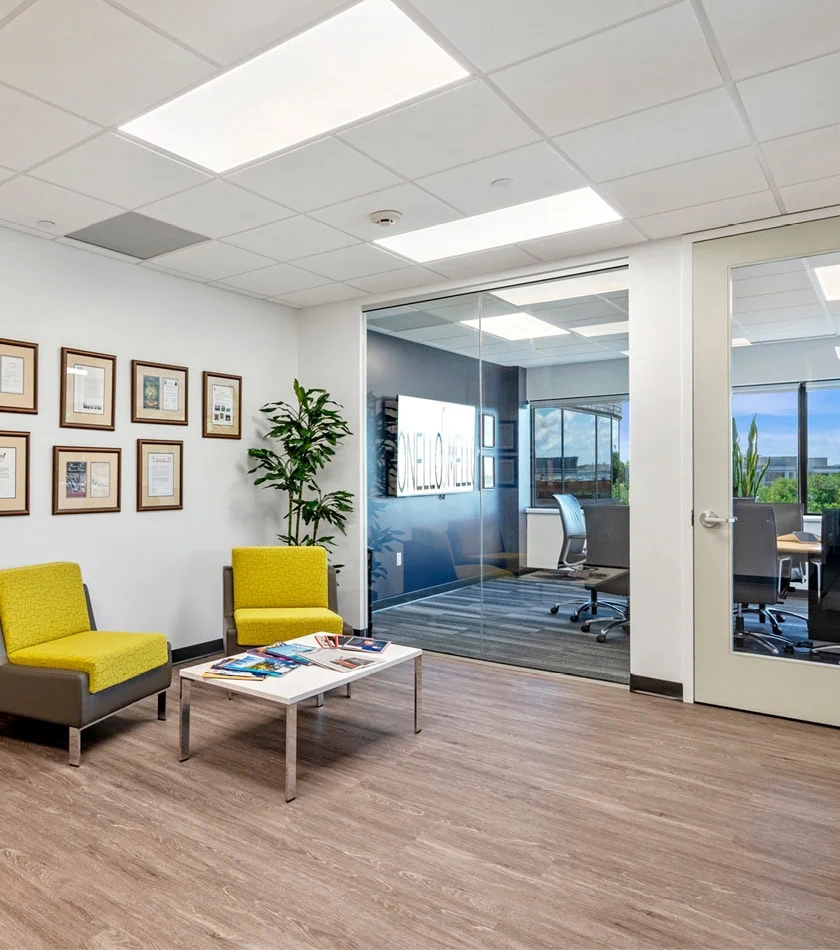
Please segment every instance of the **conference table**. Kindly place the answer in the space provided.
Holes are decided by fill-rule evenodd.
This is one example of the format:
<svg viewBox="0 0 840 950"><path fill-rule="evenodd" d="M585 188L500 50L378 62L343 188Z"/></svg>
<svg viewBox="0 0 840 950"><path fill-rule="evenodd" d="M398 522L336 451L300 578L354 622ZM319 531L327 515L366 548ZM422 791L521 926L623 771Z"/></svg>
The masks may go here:
<svg viewBox="0 0 840 950"><path fill-rule="evenodd" d="M804 560L815 560L822 557L822 546L821 541L807 542L798 541L793 534L779 535L777 541L777 550L780 555L787 555Z"/></svg>

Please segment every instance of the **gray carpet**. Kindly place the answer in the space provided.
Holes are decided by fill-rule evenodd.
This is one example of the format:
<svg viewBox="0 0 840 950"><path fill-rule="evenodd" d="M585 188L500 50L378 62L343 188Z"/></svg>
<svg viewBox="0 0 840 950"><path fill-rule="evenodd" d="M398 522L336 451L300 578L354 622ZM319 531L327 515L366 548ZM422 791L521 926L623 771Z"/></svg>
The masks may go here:
<svg viewBox="0 0 840 950"><path fill-rule="evenodd" d="M372 616L376 636L428 650L627 684L629 682L630 660L628 636L619 629L611 632L606 643L596 643L594 632L582 633L579 624L572 624L568 618L575 605L589 598L579 583L572 583L547 572L538 572L518 577L504 577L378 611ZM548 610L554 602L568 602L557 615L551 615Z"/></svg>

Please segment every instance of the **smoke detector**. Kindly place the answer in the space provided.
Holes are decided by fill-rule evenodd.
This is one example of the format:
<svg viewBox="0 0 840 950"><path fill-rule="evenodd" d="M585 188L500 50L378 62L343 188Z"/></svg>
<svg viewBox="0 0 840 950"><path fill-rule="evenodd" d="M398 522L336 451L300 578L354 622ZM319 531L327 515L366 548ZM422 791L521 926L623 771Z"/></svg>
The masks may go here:
<svg viewBox="0 0 840 950"><path fill-rule="evenodd" d="M399 211L393 210L381 210L372 213L369 217L371 222L381 227L385 228L390 227L398 223L401 219L402 215Z"/></svg>

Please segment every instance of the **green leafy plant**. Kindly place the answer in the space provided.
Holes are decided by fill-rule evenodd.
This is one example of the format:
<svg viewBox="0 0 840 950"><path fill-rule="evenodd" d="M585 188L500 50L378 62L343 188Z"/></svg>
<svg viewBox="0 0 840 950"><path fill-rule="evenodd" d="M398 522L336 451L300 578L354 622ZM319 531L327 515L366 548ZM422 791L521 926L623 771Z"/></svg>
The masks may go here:
<svg viewBox="0 0 840 950"><path fill-rule="evenodd" d="M266 404L261 409L271 426L262 438L275 442L277 449L255 448L249 449L249 457L253 465L248 474L259 473L254 485L283 492L287 501L286 531L278 536L279 541L291 546L318 545L333 548L338 532L345 534L348 515L353 511L353 493L346 491L323 492L318 483L317 478L335 456L337 447L352 433L341 413L342 406L331 399L325 389L305 389L296 378L294 382L295 404L279 401Z"/></svg>
<svg viewBox="0 0 840 950"><path fill-rule="evenodd" d="M756 417L754 414L749 430L746 454L742 451L736 419L732 419L732 453L733 475L733 497L757 497L761 488L766 473L770 463L769 458L761 467L758 449L758 429L756 423Z"/></svg>

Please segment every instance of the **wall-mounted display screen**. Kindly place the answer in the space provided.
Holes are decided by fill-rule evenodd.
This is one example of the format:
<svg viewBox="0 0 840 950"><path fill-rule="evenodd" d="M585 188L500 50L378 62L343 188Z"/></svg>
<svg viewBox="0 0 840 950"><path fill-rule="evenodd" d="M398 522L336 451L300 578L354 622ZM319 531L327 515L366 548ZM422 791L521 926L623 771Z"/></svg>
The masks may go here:
<svg viewBox="0 0 840 950"><path fill-rule="evenodd" d="M395 493L398 497L469 492L475 491L476 443L476 407L472 406L409 396L399 395L397 403L397 473Z"/></svg>

